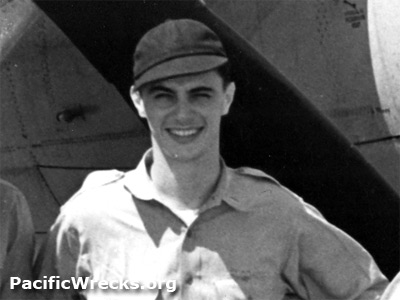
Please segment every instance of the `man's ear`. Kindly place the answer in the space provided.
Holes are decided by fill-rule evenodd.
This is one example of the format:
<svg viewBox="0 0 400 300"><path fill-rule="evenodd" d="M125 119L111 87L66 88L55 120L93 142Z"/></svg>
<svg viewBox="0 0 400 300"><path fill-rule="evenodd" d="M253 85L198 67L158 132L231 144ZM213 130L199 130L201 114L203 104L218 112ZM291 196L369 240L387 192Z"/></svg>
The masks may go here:
<svg viewBox="0 0 400 300"><path fill-rule="evenodd" d="M144 106L144 103L142 98L140 95L139 91L135 90L133 84L130 89L130 96L134 105L136 108L140 117L145 118L147 117Z"/></svg>
<svg viewBox="0 0 400 300"><path fill-rule="evenodd" d="M223 114L224 115L228 114L229 110L234 99L234 98L236 87L234 82L232 82L226 87L225 92L225 98Z"/></svg>

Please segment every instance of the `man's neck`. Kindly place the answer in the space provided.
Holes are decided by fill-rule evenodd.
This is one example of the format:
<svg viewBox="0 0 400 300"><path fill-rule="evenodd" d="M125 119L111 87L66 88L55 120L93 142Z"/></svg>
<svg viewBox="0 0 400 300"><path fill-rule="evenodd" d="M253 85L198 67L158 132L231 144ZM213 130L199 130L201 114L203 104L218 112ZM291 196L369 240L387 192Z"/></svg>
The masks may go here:
<svg viewBox="0 0 400 300"><path fill-rule="evenodd" d="M221 167L218 155L210 156L203 156L191 161L183 161L165 156L162 152L157 149L153 149L153 163L150 171L151 177L159 197L162 202L171 207L177 209L198 209L210 196L214 190L219 177Z"/></svg>

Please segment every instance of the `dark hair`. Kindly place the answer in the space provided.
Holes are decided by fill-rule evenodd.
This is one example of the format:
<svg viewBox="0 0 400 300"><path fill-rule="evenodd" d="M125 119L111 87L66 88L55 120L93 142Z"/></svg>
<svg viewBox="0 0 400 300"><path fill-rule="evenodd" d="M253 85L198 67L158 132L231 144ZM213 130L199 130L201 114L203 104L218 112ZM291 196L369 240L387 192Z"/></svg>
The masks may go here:
<svg viewBox="0 0 400 300"><path fill-rule="evenodd" d="M223 81L223 85L224 89L232 82L231 73L231 67L229 62L227 62L225 63L217 68L216 67L216 72L220 75Z"/></svg>

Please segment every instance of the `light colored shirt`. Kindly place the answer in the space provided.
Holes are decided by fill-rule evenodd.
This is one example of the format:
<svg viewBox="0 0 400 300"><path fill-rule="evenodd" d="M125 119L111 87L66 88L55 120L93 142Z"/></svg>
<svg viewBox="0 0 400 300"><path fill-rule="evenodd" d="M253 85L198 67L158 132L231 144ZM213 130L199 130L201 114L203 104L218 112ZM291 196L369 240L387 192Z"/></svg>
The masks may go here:
<svg viewBox="0 0 400 300"><path fill-rule="evenodd" d="M80 293L90 299L142 299L254 299L313 299L317 300L340 299L378 299L387 285L387 281L378 268L370 255L354 240L324 219L318 211L263 172L249 168L231 169L222 164L222 170L215 192L200 209L197 216L189 226L167 207L155 199L155 190L147 171L152 159L149 151L135 170L125 173L117 171L95 172L88 177L80 191L62 207L60 215L52 228L42 261L40 261L41 275L55 275L61 278L80 277L89 277L96 281L127 280L140 283L176 281L177 287L173 294L164 289L146 292L134 291L116 293L87 290ZM59 294L55 299L62 299Z"/></svg>
<svg viewBox="0 0 400 300"><path fill-rule="evenodd" d="M392 281L385 291L384 295L382 296L381 300L399 300L400 298L400 273L397 274L397 275Z"/></svg>
<svg viewBox="0 0 400 300"><path fill-rule="evenodd" d="M28 205L22 193L15 187L9 183L0 179L0 299L32 299L33 295L32 291L24 290L18 288L11 290L9 285L10 277L18 277L22 280L32 280L32 266L34 250L34 231L31 216Z"/></svg>

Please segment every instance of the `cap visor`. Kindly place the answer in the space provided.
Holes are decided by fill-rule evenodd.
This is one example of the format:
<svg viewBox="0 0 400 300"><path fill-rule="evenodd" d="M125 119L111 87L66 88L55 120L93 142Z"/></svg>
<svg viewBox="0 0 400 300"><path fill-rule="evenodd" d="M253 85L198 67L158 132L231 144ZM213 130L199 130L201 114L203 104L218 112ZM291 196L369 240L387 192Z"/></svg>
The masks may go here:
<svg viewBox="0 0 400 300"><path fill-rule="evenodd" d="M192 56L182 57L167 61L156 66L152 68L147 71L137 79L135 81L135 90L137 90L144 85L151 82L168 79L174 77L199 73L211 70L220 66L227 62L229 60L227 58L222 56L208 55L198 55Z"/></svg>

